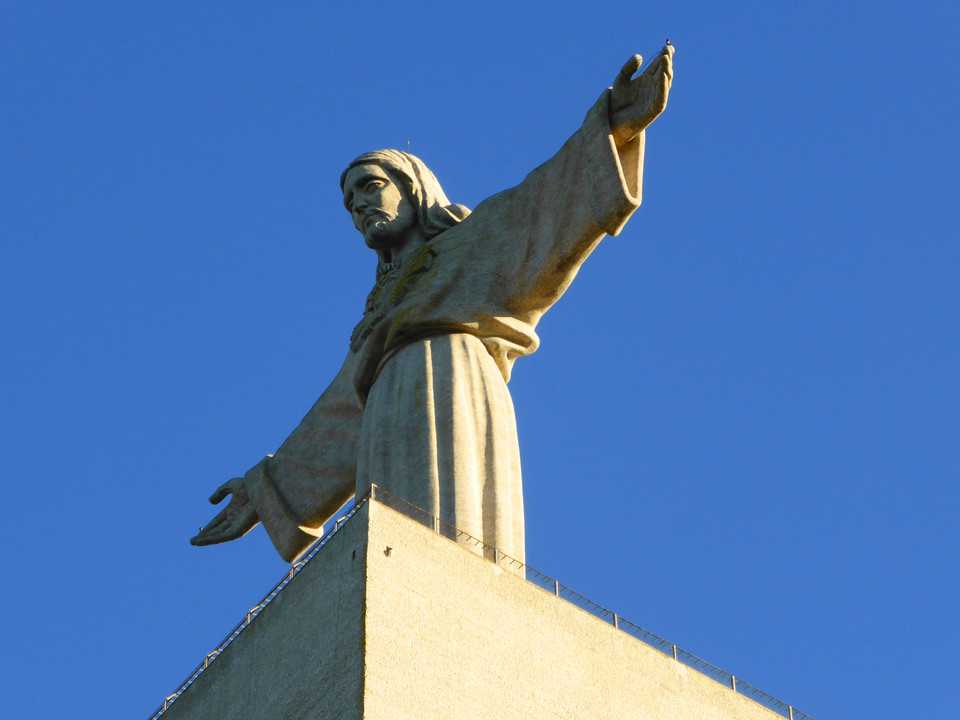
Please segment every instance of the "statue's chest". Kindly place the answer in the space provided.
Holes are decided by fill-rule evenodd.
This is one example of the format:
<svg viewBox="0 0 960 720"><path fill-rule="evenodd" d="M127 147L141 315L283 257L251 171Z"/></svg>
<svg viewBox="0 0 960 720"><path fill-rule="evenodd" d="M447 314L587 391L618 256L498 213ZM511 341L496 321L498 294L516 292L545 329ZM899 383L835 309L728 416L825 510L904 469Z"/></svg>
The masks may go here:
<svg viewBox="0 0 960 720"><path fill-rule="evenodd" d="M355 353L359 351L370 337L376 333L384 331L398 311L399 307L415 288L430 282L437 252L431 245L425 245L402 266L391 269L381 275L366 300L363 318L355 328L351 336L351 351Z"/></svg>

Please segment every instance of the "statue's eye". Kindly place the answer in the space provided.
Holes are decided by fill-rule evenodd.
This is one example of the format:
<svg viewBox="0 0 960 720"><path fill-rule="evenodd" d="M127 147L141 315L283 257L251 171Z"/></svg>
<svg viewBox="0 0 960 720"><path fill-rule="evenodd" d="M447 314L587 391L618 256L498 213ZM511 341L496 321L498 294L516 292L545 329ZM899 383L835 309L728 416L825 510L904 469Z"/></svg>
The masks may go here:
<svg viewBox="0 0 960 720"><path fill-rule="evenodd" d="M371 180L365 185L365 190L370 191L374 191L378 189L383 186L383 182L380 180Z"/></svg>

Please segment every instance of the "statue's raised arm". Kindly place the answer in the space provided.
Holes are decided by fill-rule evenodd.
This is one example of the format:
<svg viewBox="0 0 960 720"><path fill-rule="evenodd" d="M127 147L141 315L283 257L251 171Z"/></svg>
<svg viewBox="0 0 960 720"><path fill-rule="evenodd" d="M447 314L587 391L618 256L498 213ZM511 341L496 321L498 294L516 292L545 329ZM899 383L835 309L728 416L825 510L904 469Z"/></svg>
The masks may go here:
<svg viewBox="0 0 960 720"><path fill-rule="evenodd" d="M551 159L529 173L519 185L488 198L473 212L448 200L435 176L419 158L393 149L363 154L350 163L339 180L345 208L377 259L376 282L348 344L346 361L335 379L284 443L245 474L222 485L210 499L215 504L231 495L230 503L191 541L200 546L235 540L261 522L283 559L293 562L323 531L323 526L351 496L364 496L373 483L520 562L525 558L523 499L516 422L508 385L514 360L533 353L541 342L535 330L541 317L558 301L594 248L608 235L616 235L640 204L646 127L665 109L673 75L673 47L668 44L642 73L640 55L627 60L611 88L603 92L580 127Z"/></svg>

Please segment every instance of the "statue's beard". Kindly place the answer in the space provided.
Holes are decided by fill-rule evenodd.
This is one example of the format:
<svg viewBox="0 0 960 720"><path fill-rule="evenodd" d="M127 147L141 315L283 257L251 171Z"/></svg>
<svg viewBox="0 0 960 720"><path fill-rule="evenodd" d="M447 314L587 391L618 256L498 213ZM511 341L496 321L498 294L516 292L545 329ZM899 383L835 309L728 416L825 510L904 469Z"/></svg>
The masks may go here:
<svg viewBox="0 0 960 720"><path fill-rule="evenodd" d="M400 243L407 234L415 218L406 217L402 214L390 217L381 212L374 212L370 219L365 222L364 236L367 246L374 249L390 248Z"/></svg>

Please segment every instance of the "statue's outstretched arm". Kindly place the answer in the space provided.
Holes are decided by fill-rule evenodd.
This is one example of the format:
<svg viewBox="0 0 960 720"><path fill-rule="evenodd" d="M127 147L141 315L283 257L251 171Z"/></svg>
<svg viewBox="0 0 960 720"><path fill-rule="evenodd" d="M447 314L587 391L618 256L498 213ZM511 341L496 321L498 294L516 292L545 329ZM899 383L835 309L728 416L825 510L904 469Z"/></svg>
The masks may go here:
<svg viewBox="0 0 960 720"><path fill-rule="evenodd" d="M350 352L336 378L274 455L269 455L248 471L243 478L234 478L221 486L209 499L214 505L231 495L229 504L191 540L191 544L201 546L231 541L243 536L261 522L281 556L292 563L322 532L324 523L353 495L355 489L357 450L363 408L352 381L357 354Z"/></svg>
<svg viewBox="0 0 960 720"><path fill-rule="evenodd" d="M462 224L479 240L472 245L479 258L474 265L492 268L488 271L510 280L500 284L507 296L502 299L511 316L533 325L564 293L583 262L605 235L617 235L641 201L645 129L664 109L672 80L673 47L667 44L645 72L634 78L643 61L639 54L630 58L620 71L611 89L605 91L587 114L583 124L552 158L528 174L522 183L484 201Z"/></svg>

